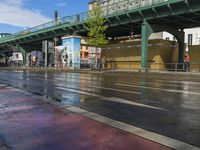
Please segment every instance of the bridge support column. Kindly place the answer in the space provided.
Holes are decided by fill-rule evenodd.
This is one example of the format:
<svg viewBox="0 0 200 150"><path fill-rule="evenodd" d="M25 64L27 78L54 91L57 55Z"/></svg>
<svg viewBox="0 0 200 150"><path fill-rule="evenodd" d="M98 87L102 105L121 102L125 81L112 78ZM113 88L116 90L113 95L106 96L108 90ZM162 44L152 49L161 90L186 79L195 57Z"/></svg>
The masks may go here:
<svg viewBox="0 0 200 150"><path fill-rule="evenodd" d="M171 34L175 37L176 37L176 38L178 42L179 48L178 63L183 63L184 57L185 45L184 40L185 42L185 34L183 30L180 30L176 28L170 27L172 26L162 25L151 25L154 31L157 32L161 32L165 31Z"/></svg>
<svg viewBox="0 0 200 150"><path fill-rule="evenodd" d="M153 30L149 23L145 20L144 20L142 24L142 32L141 30L142 34L141 49L141 67L140 71L145 72L148 70L148 40L150 36L153 32Z"/></svg>
<svg viewBox="0 0 200 150"><path fill-rule="evenodd" d="M179 48L178 63L183 63L184 62L184 58L185 44L185 35L184 31L179 31L178 34L177 38L176 36L178 42Z"/></svg>
<svg viewBox="0 0 200 150"><path fill-rule="evenodd" d="M18 51L22 53L23 59L23 66L26 66L27 57L27 53L25 49L21 46L18 44L17 43L16 47L18 50Z"/></svg>

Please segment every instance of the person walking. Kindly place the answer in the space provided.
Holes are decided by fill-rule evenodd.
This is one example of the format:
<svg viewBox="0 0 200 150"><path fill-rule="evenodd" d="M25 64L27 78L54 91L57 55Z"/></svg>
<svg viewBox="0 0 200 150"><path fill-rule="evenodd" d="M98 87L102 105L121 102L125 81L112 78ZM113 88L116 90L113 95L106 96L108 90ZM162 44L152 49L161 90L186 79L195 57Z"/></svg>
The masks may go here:
<svg viewBox="0 0 200 150"><path fill-rule="evenodd" d="M32 65L31 54L31 52L28 57L29 63L29 67L33 66Z"/></svg>
<svg viewBox="0 0 200 150"><path fill-rule="evenodd" d="M94 69L97 70L98 68L98 59L97 54L94 59Z"/></svg>
<svg viewBox="0 0 200 150"><path fill-rule="evenodd" d="M105 70L106 68L106 57L104 55L102 58L102 69Z"/></svg>
<svg viewBox="0 0 200 150"><path fill-rule="evenodd" d="M186 72L188 72L190 68L190 64L188 63L190 63L190 59L188 54L186 54L184 58L184 65L185 67L184 68Z"/></svg>
<svg viewBox="0 0 200 150"><path fill-rule="evenodd" d="M58 52L58 58L57 63L58 61L58 67L59 69L63 67L62 58L61 52Z"/></svg>
<svg viewBox="0 0 200 150"><path fill-rule="evenodd" d="M101 58L97 58L97 70L100 71L101 67Z"/></svg>

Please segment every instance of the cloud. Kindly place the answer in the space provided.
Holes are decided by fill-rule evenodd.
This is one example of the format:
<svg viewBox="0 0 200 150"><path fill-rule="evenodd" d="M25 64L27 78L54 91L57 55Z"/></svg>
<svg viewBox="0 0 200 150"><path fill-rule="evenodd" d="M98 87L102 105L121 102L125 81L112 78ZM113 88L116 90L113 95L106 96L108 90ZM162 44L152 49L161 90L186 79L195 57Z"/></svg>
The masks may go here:
<svg viewBox="0 0 200 150"><path fill-rule="evenodd" d="M58 3L57 6L62 7L67 6L67 3L63 2L62 3Z"/></svg>
<svg viewBox="0 0 200 150"><path fill-rule="evenodd" d="M0 24L7 24L15 26L26 27L32 27L41 24L51 21L51 19L46 16L42 15L40 11L36 10L32 10L25 7L26 2L28 2L28 0L1 0L0 3Z"/></svg>

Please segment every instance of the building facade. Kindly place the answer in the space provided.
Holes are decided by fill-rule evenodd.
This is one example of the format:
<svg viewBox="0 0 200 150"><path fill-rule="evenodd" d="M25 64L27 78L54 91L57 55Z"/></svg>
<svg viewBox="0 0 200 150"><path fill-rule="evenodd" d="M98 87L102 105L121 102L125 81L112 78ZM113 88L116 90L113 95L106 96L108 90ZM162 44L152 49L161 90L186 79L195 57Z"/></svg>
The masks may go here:
<svg viewBox="0 0 200 150"><path fill-rule="evenodd" d="M185 34L185 43L188 45L200 45L200 27L196 28L186 29L184 30ZM155 33L150 36L150 39L163 39L173 41L177 40L176 39L174 36L167 32L163 32L159 33Z"/></svg>

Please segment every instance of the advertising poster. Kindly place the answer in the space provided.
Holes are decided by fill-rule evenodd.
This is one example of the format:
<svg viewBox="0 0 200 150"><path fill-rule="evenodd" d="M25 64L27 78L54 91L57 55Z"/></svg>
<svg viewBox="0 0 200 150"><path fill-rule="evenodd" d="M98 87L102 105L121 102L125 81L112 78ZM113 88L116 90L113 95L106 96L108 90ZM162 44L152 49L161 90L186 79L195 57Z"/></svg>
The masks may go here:
<svg viewBox="0 0 200 150"><path fill-rule="evenodd" d="M68 67L76 68L80 68L80 39L79 37L75 37L71 36L72 37L63 37L62 44L64 50L67 54L68 55L67 62Z"/></svg>

